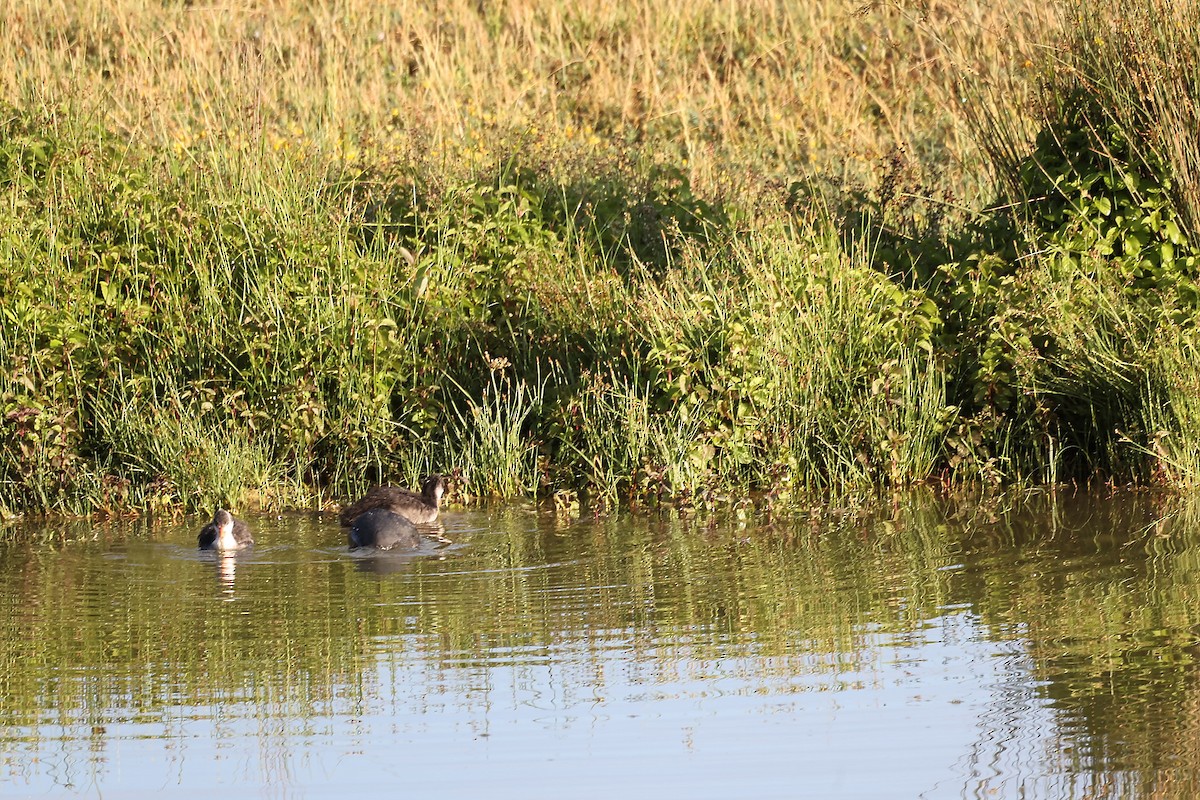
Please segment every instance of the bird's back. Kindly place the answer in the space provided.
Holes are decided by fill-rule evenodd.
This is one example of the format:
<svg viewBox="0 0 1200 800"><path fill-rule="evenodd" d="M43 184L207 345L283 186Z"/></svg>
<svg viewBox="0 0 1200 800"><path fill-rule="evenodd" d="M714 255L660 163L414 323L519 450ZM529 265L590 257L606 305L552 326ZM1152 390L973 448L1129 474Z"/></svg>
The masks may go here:
<svg viewBox="0 0 1200 800"><path fill-rule="evenodd" d="M254 540L251 532L248 526L243 520L235 518L234 522L233 533L235 539L241 547L249 546L254 544Z"/></svg>
<svg viewBox="0 0 1200 800"><path fill-rule="evenodd" d="M419 546L421 538L413 523L406 518L384 508L372 508L357 516L351 523L348 538L351 547L374 547L380 549L413 549Z"/></svg>
<svg viewBox="0 0 1200 800"><path fill-rule="evenodd" d="M360 500L343 509L339 516L342 526L349 526L360 516L373 509L384 509L404 517L412 523L427 524L436 520L438 511L437 506L429 504L421 496L402 488L388 485L372 487Z"/></svg>

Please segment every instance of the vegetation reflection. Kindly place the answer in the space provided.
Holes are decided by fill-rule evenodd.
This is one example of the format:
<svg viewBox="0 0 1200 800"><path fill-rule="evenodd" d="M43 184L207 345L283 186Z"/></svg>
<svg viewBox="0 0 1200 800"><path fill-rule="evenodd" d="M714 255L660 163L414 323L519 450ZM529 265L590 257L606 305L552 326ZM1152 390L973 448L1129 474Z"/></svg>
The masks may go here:
<svg viewBox="0 0 1200 800"><path fill-rule="evenodd" d="M456 545L424 558L357 558L342 549L335 526L302 518L279 521L271 541L289 541L229 560L186 547L191 530L149 527L65 528L42 546L9 544L0 549L0 724L8 766L58 738L101 751L110 725L138 725L169 741L190 719L257 718L263 747L287 738L320 736L332 718L356 717L398 702L419 713L448 698L485 723L499 667L525 677L542 663L560 663L564 697L605 692L607 664L626 661L644 686L675 692L680 682L727 670L772 693L851 689L881 673L881 662L946 618L962 618L972 637L1012 647L1014 672L1001 676L1052 710L1075 771L1135 775L1138 788L1176 786L1197 748L1195 649L1200 571L1200 503L1139 493L1106 501L1038 494L1007 506L995 499L946 506L931 495L916 494L874 512L811 511L753 527L731 515L664 515L580 520L519 507L462 515ZM1029 695L1001 688L979 736L984 743L1021 720Z"/></svg>

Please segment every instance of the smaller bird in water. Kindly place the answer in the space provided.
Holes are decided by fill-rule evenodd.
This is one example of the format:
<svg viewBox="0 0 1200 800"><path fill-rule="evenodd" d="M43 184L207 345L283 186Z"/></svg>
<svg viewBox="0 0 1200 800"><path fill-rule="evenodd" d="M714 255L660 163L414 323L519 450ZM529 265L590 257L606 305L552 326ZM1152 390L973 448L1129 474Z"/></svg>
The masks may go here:
<svg viewBox="0 0 1200 800"><path fill-rule="evenodd" d="M373 487L359 500L343 509L339 516L340 523L348 528L364 513L375 508L382 508L399 515L415 524L429 524L437 521L441 499L446 491L447 485L443 476L436 474L425 479L419 495L405 489L388 485Z"/></svg>
<svg viewBox="0 0 1200 800"><path fill-rule="evenodd" d="M360 514L351 524L348 536L350 548L373 547L380 550L401 549L416 549L420 544L421 538L413 523L406 518L387 509L377 507Z"/></svg>
<svg viewBox="0 0 1200 800"><path fill-rule="evenodd" d="M200 550L217 550L221 551L242 549L255 543L249 529L244 521L237 519L227 510L218 508L211 522L204 526L201 530L198 537L198 545Z"/></svg>

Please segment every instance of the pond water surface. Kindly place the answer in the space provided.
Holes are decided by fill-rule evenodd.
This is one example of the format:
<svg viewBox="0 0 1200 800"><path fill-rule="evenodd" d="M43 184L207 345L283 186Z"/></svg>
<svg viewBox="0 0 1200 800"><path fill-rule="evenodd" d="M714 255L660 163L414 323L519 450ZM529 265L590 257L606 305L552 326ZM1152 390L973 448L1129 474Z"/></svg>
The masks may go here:
<svg viewBox="0 0 1200 800"><path fill-rule="evenodd" d="M568 520L529 505L446 513L444 538L416 556L352 554L332 517L249 517L259 545L230 558L195 551L196 519L183 523L61 523L0 529L0 797L241 797L640 798L825 798L1192 797L1200 774L1200 517L1193 504L1133 494L1112 499L1041 497L1020 504L944 502L916 496L869 513L801 512L782 518L656 514Z"/></svg>

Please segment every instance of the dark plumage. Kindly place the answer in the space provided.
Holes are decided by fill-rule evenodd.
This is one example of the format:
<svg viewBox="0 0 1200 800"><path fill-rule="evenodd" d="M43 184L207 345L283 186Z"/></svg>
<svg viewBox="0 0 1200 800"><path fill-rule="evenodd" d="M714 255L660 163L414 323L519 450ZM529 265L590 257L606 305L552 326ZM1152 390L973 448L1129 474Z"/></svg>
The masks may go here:
<svg viewBox="0 0 1200 800"><path fill-rule="evenodd" d="M228 511L224 509L217 509L214 515L213 520L202 528L198 537L198 547L203 550L232 550L241 549L254 544L253 538L249 529L244 521L237 519Z"/></svg>
<svg viewBox="0 0 1200 800"><path fill-rule="evenodd" d="M421 538L415 526L407 518L383 508L373 508L359 515L350 526L349 535L350 548L363 547L373 547L381 550L398 549L415 549L420 545Z"/></svg>
<svg viewBox="0 0 1200 800"><path fill-rule="evenodd" d="M403 517L415 524L430 524L438 519L440 501L446 490L446 480L440 475L433 475L424 480L420 495L404 489L393 486L378 486L371 489L358 501L344 508L338 516L342 525L348 527L365 512L375 508L381 508Z"/></svg>

